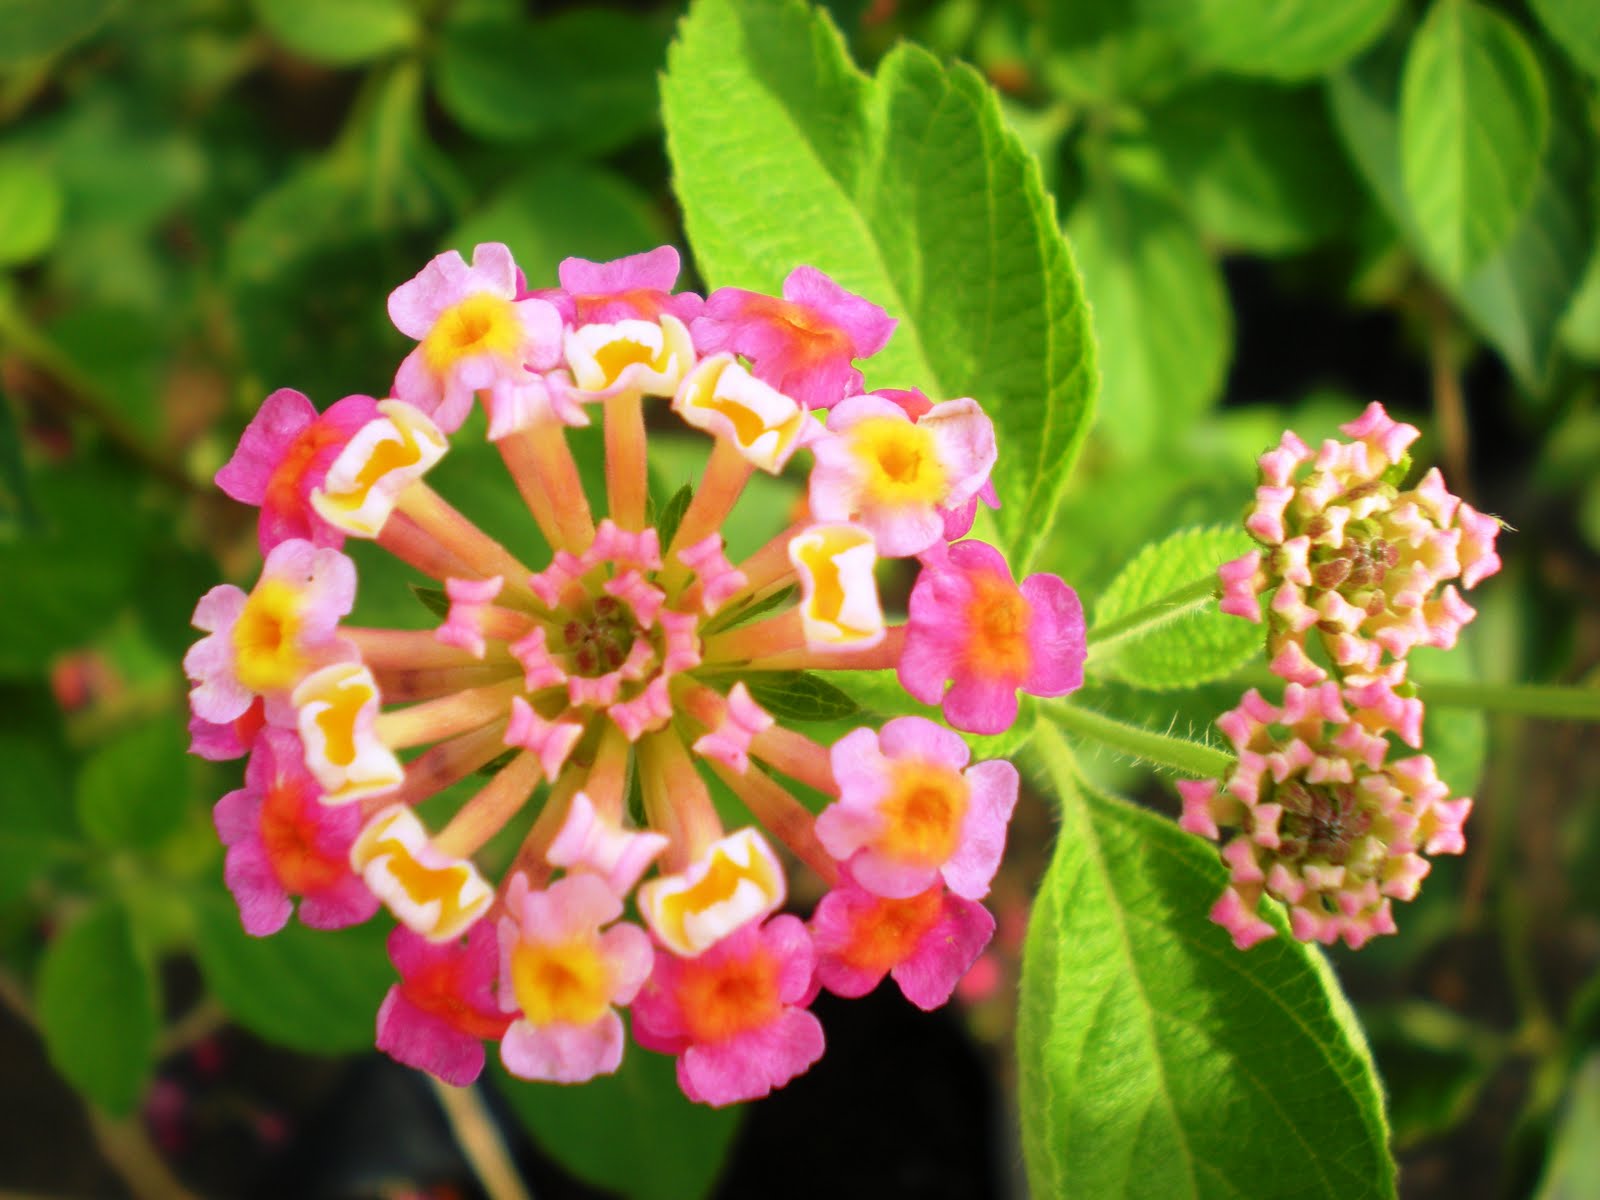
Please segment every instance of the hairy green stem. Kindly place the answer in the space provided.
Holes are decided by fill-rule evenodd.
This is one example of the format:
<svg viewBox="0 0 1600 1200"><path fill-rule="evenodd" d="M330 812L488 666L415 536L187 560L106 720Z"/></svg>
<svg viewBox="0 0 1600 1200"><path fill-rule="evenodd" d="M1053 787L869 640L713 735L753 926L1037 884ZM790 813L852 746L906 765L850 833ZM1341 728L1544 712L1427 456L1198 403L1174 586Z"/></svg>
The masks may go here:
<svg viewBox="0 0 1600 1200"><path fill-rule="evenodd" d="M1157 732L1061 701L1044 703L1043 708L1047 718L1059 728L1085 739L1097 742L1119 753L1196 778L1214 778L1223 776L1236 761L1231 753L1203 743Z"/></svg>
<svg viewBox="0 0 1600 1200"><path fill-rule="evenodd" d="M1099 624L1088 631L1088 662L1093 662L1119 643L1142 636L1202 606L1216 598L1219 592L1219 584L1214 571L1122 616Z"/></svg>

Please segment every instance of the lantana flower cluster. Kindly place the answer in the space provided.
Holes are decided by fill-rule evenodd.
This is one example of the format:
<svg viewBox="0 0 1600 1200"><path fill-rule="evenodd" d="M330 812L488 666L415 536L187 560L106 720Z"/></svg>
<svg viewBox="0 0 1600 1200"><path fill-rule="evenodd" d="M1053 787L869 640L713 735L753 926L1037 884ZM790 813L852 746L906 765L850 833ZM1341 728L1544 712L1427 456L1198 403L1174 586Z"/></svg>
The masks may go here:
<svg viewBox="0 0 1600 1200"><path fill-rule="evenodd" d="M1259 459L1261 481L1244 525L1261 547L1220 568L1221 610L1260 623L1263 598L1271 671L1285 681L1282 703L1275 706L1254 690L1217 722L1239 757L1223 780L1181 782L1184 828L1220 843L1231 881L1210 914L1244 949L1274 934L1257 909L1263 893L1287 907L1291 930L1301 940L1361 946L1374 935L1396 932L1391 901L1413 899L1431 864L1424 854L1460 854L1471 799L1452 798L1429 755L1401 753L1422 748L1423 706L1407 676L1407 653L1417 645L1450 649L1474 611L1459 594L1500 568L1494 545L1501 524L1450 493L1436 467L1410 489L1401 487L1410 468L1408 448L1420 434L1373 402L1358 419L1340 428L1352 441L1327 440L1315 453L1291 431Z"/></svg>
<svg viewBox="0 0 1600 1200"><path fill-rule="evenodd" d="M257 507L264 566L253 588L213 587L194 613L204 637L188 652L194 752L213 760L249 756L244 783L216 806L227 880L249 933L354 925L384 908L397 921L388 946L398 978L376 1017L379 1048L454 1085L473 1081L492 1045L512 1075L571 1084L617 1070L628 1042L675 1058L683 1092L713 1106L759 1097L804 1071L823 1054L823 1030L808 1008L820 989L859 997L890 976L915 1005L941 1006L990 939L995 923L984 907L1018 793L1018 771L1006 760L975 761L959 732L1001 732L1016 718L1018 691L1060 696L1081 684L1085 626L1076 594L1053 575L1016 580L997 549L968 538L979 504L995 505L996 432L977 400L865 389L859 366L887 344L896 322L811 267L796 268L777 297L726 287L703 298L676 290L679 258L670 246L607 264L566 259L556 289L530 291L505 245L440 255L388 298L393 324L415 342L384 398L348 396L320 411L301 393L278 390L261 407L216 481L234 499ZM887 670L946 719L906 715L821 745L761 706L762 683L804 672ZM481 530L426 482L479 398L507 476L551 553L533 565ZM433 629L375 629L350 623L358 573L343 544L369 538L439 585L443 617ZM751 475L808 463L807 503L798 519L740 563L730 561L721 531ZM707 437L707 464L691 495L658 524L650 497L648 428L678 423ZM605 512L591 508L566 432L597 421L604 428ZM876 582L884 558L910 559L917 572L905 621L886 617ZM811 869L828 888L808 920L786 911L794 862ZM477 779L476 792L431 825L417 807L458 782ZM715 779L752 818L727 829L712 796Z"/></svg>

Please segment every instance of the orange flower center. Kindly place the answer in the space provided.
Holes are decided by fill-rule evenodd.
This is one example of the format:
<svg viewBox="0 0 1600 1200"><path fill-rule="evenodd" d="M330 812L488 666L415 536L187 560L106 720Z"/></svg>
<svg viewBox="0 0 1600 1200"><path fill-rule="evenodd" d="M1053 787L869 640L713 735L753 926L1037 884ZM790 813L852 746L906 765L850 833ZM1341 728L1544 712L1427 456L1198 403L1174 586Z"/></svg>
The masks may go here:
<svg viewBox="0 0 1600 1200"><path fill-rule="evenodd" d="M969 786L959 772L947 766L912 760L895 763L892 789L878 810L886 822L880 844L885 853L901 861L931 866L944 864L955 851L968 805Z"/></svg>
<svg viewBox="0 0 1600 1200"><path fill-rule="evenodd" d="M910 958L920 941L938 921L942 907L942 886L937 884L920 894L906 899L875 898L871 907L859 913L852 924L850 941L840 956L851 968L877 973L886 972Z"/></svg>
<svg viewBox="0 0 1600 1200"><path fill-rule="evenodd" d="M974 594L965 614L970 634L965 663L972 672L989 679L1022 679L1032 668L1033 654L1027 637L1032 620L1032 606L1012 583L996 572L982 572L974 578Z"/></svg>
<svg viewBox="0 0 1600 1200"><path fill-rule="evenodd" d="M690 1036L697 1043L716 1043L767 1024L780 1013L779 985L780 963L776 956L762 947L747 958L713 964L694 961L686 964L679 986L679 1000Z"/></svg>
<svg viewBox="0 0 1600 1200"><path fill-rule="evenodd" d="M259 830L267 858L278 881L289 894L301 896L317 893L337 883L349 871L344 855L329 855L318 847L314 802L297 783L276 780L266 791L259 819Z"/></svg>
<svg viewBox="0 0 1600 1200"><path fill-rule="evenodd" d="M495 1039L502 1036L510 1022L509 1016L484 1012L462 1000L457 983L460 965L449 961L442 961L423 969L401 983L401 992L413 1005L463 1033L481 1039Z"/></svg>

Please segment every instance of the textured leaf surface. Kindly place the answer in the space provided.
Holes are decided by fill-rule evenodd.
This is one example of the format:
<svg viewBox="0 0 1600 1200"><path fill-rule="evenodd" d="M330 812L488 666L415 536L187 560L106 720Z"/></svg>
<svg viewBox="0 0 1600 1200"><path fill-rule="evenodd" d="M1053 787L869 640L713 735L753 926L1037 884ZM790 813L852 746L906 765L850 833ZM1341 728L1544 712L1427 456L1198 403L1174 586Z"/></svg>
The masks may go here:
<svg viewBox="0 0 1600 1200"><path fill-rule="evenodd" d="M584 1182L636 1200L696 1200L710 1192L741 1120L742 1108L713 1109L687 1101L677 1086L674 1060L629 1046L617 1074L600 1077L576 1088L511 1079L497 1061L494 1070L502 1084L501 1092L541 1148Z"/></svg>
<svg viewBox="0 0 1600 1200"><path fill-rule="evenodd" d="M293 919L280 933L261 939L245 934L234 902L226 895L204 895L195 901L196 952L207 985L234 1020L266 1040L309 1053L342 1053L372 1048L375 1014L395 975L383 947L388 923L379 920L341 931L310 930Z"/></svg>
<svg viewBox="0 0 1600 1200"><path fill-rule="evenodd" d="M1159 690L1191 687L1227 676L1263 650L1262 626L1221 612L1215 603L1209 602L1146 633L1113 645L1101 670L1113 677L1142 687ZM1095 611L1096 625L1115 620L1155 602L1202 577L1213 576L1220 565L1249 551L1256 543L1240 528L1188 529L1145 547L1104 592Z"/></svg>
<svg viewBox="0 0 1600 1200"><path fill-rule="evenodd" d="M752 698L778 720L822 721L837 720L853 716L861 710L852 697L819 675L798 671L754 673L745 679Z"/></svg>
<svg viewBox="0 0 1600 1200"><path fill-rule="evenodd" d="M72 1085L113 1114L127 1114L137 1105L153 1063L156 1020L154 981L136 952L127 913L118 905L103 901L66 926L47 947L38 978L37 1015L51 1062Z"/></svg>
<svg viewBox="0 0 1600 1200"><path fill-rule="evenodd" d="M1105 168L1096 172L1067 222L1092 311L1103 374L1100 431L1118 449L1138 456L1160 440L1174 434L1218 397L1230 351L1232 325L1222 278L1185 214L1165 195Z"/></svg>
<svg viewBox="0 0 1600 1200"><path fill-rule="evenodd" d="M1378 36L1394 15L1399 0L1223 0L1139 0L1151 25L1165 25L1199 62L1231 72L1288 80L1309 78L1342 64Z"/></svg>
<svg viewBox="0 0 1600 1200"><path fill-rule="evenodd" d="M1472 0L1438 0L1414 38L1406 62L1401 90L1400 141L1403 184L1424 243L1447 278L1460 281L1506 241L1531 198L1549 129L1549 112L1545 86L1537 60L1514 23Z"/></svg>
<svg viewBox="0 0 1600 1200"><path fill-rule="evenodd" d="M670 55L662 96L676 186L698 265L709 283L775 290L792 267L807 262L888 309L901 323L887 348L867 365L869 386L918 386L937 398L975 396L995 420L1003 456L994 478L1004 506L996 518L1016 569L1024 569L1048 530L1064 481L1092 416L1096 372L1088 321L1073 265L1035 164L1005 125L994 97L977 74L964 66L946 70L927 52L903 44L885 57L875 80L858 72L829 21L795 1L704 0L692 6Z"/></svg>
<svg viewBox="0 0 1600 1200"><path fill-rule="evenodd" d="M1242 953L1206 915L1226 876L1214 850L1157 815L1081 789L1062 737L1044 722L1034 740L1049 784L1062 802L1056 852L1033 909L1024 956L1018 1036L1023 1143L1033 1194L1055 1198L1325 1197L1331 1200L1395 1196L1395 1168L1388 1154L1381 1095L1361 1033L1322 956L1283 935Z"/></svg>

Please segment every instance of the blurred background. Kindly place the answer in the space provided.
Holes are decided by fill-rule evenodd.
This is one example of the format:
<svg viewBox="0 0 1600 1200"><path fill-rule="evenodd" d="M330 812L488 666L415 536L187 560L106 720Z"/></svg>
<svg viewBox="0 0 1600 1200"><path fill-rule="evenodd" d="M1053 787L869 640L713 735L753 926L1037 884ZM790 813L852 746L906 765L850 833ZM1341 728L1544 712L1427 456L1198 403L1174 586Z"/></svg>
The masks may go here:
<svg viewBox="0 0 1600 1200"><path fill-rule="evenodd" d="M371 1052L373 1012L391 979L381 927L246 938L225 889L209 809L241 770L186 757L184 653L195 598L219 580L246 581L259 566L253 516L209 484L266 392L290 385L323 406L350 392L382 394L406 345L383 311L387 293L442 248L507 241L534 286L552 286L561 257L611 258L681 238L655 85L680 4L610 7L483 0L0 0L0 1114L0 1195L478 1196L482 1187L426 1080ZM1400 67L1428 5L1361 0L1335 53L1300 55L1292 15L1273 54L1251 53L1162 0L878 1L827 5L864 68L903 37L976 66L998 90L1016 133L1040 157L1093 305L1104 379L1098 424L1045 562L1093 600L1141 545L1178 527L1237 522L1254 482L1254 458L1288 426L1314 442L1374 398L1425 430L1418 461L1440 463L1454 490L1509 522L1504 573L1479 590L1465 652L1417 664L1434 676L1594 685L1600 657L1600 260L1596 255L1600 6L1580 0L1485 5L1534 62L1549 128L1531 164L1532 194L1497 251L1468 274L1446 269L1395 176ZM1465 859L1440 862L1395 937L1335 958L1386 1077L1405 1197L1600 1196L1600 738L1593 726L1434 708L1427 741L1454 791L1478 797ZM491 1070L482 1094L536 1196L1021 1196L1009 1045L1027 901L1047 860L1053 819L1038 798L1023 804L993 900L1000 932L950 1010L922 1015L890 989L855 1004L818 1004L833 1049L819 1067L769 1101L713 1114L681 1101L666 1061L637 1053L619 1078L572 1091L510 1082ZM1086 690L1084 701L1153 726L1202 733L1239 695L1239 679L1152 696L1160 665L1130 661ZM1104 783L1173 812L1169 787L1109 757L1088 764ZM400 586L363 599L365 620L425 621ZM452 455L438 485L471 488L472 463ZM771 512L799 496L776 484Z"/></svg>

